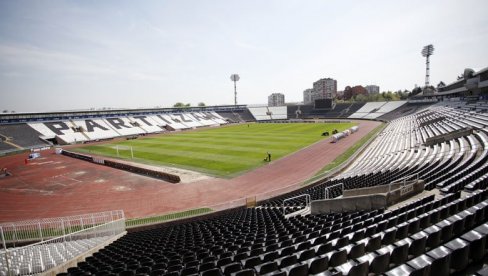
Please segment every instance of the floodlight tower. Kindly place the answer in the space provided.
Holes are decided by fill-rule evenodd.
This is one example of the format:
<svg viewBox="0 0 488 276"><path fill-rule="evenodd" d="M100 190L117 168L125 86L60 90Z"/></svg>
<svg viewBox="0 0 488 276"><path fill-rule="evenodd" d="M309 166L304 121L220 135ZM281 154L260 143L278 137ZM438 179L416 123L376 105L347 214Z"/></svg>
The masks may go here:
<svg viewBox="0 0 488 276"><path fill-rule="evenodd" d="M230 77L230 78L234 83L235 103L236 106L237 104L237 95L236 86L236 82L239 81L240 78L238 74L232 74Z"/></svg>
<svg viewBox="0 0 488 276"><path fill-rule="evenodd" d="M422 52L421 52L423 57L426 57L426 74L425 83L425 87L428 87L429 85L430 69L430 65L429 58L432 54L433 56L434 46L431 44L428 45L423 47Z"/></svg>

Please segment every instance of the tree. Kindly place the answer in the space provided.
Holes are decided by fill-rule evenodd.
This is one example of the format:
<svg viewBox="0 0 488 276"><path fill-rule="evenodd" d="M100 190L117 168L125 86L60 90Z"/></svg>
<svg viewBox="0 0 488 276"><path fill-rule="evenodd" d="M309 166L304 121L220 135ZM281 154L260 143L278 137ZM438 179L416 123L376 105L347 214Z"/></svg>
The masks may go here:
<svg viewBox="0 0 488 276"><path fill-rule="evenodd" d="M405 89L403 92L400 90L396 92L398 97L399 97L400 100L406 100L410 95L410 91L409 91Z"/></svg>
<svg viewBox="0 0 488 276"><path fill-rule="evenodd" d="M173 107L182 107L185 105L181 102L178 102L174 104Z"/></svg>
<svg viewBox="0 0 488 276"><path fill-rule="evenodd" d="M418 87L415 87L410 94L410 96L414 96L418 94L422 93L422 88Z"/></svg>
<svg viewBox="0 0 488 276"><path fill-rule="evenodd" d="M369 94L368 97L367 101L373 102L374 101L384 101L384 99L380 93L376 93L374 94Z"/></svg>
<svg viewBox="0 0 488 276"><path fill-rule="evenodd" d="M352 98L353 94L352 95L352 90L350 86L346 86L344 90L343 97L344 100L348 100Z"/></svg>
<svg viewBox="0 0 488 276"><path fill-rule="evenodd" d="M387 91L389 92L385 93L384 98L386 101L391 101L393 98L392 92L391 91Z"/></svg>
<svg viewBox="0 0 488 276"><path fill-rule="evenodd" d="M206 106L204 102L199 102L198 105L200 107L205 107Z"/></svg>
<svg viewBox="0 0 488 276"><path fill-rule="evenodd" d="M358 85L356 86L355 86L351 88L352 92L352 94L353 96L360 95L360 94L366 96L368 96L368 92L363 86L359 85Z"/></svg>
<svg viewBox="0 0 488 276"><path fill-rule="evenodd" d="M173 107L182 108L186 108L191 106L191 104L189 103L185 104L181 102L178 102L174 104Z"/></svg>
<svg viewBox="0 0 488 276"><path fill-rule="evenodd" d="M363 102L367 100L367 96L366 96L363 94L357 94L359 95L355 95L354 98L355 100L359 102Z"/></svg>

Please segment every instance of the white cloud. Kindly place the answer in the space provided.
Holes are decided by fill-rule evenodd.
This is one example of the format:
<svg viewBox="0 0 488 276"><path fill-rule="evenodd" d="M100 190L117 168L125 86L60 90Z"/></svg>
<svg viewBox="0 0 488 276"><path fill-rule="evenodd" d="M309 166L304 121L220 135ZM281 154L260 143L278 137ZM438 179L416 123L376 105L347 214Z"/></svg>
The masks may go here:
<svg viewBox="0 0 488 276"><path fill-rule="evenodd" d="M92 97L102 106L138 106L171 105L175 102L194 102L203 101L209 104L231 103L233 87L227 76L238 72L242 77L238 89L239 103L264 103L268 94L275 92L284 92L288 100L300 100L303 90L311 86L313 81L323 77L337 78L341 90L345 85L378 84L383 90L411 89L414 85L423 83L425 65L419 51L424 44L434 43L436 50L431 63L432 82L451 82L466 66L478 69L488 66L488 18L484 14L488 7L488 1L481 0L451 1L353 1L298 1L294 0L274 1L213 1L209 3L197 1L175 1L137 2L94 1L69 2L53 0L53 2L31 3L20 1L0 1L0 93L4 96L8 90L7 108L19 110L27 104L22 96L38 97L36 104L51 108L60 98L69 96L69 101L60 104L77 104L76 108L92 105Z"/></svg>

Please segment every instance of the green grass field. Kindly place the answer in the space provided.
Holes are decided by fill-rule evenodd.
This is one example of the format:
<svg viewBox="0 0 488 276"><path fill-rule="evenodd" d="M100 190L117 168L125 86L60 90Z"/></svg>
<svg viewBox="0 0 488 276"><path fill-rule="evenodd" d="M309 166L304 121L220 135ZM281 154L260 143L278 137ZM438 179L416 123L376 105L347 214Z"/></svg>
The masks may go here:
<svg viewBox="0 0 488 276"><path fill-rule="evenodd" d="M229 126L176 133L164 134L156 136L76 148L75 151L125 159L130 159L130 150L119 150L119 156L117 156L116 147L118 145L127 147L132 146L134 157L133 161L148 164L170 166L184 168L205 173L210 175L224 177L232 177L265 164L264 159L268 150L272 155L273 161L301 149L324 138L321 133L325 131L332 132L333 128L341 131L353 126L353 123L330 124L326 123L296 123L260 124L253 123Z"/></svg>

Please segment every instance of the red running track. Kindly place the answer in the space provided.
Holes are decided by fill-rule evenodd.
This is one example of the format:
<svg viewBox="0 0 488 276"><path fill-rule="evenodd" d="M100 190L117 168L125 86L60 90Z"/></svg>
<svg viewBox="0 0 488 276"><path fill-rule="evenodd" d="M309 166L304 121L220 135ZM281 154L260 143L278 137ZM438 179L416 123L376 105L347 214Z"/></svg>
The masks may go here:
<svg viewBox="0 0 488 276"><path fill-rule="evenodd" d="M238 204L244 203L247 197L257 196L258 200L297 188L298 184L308 179L381 123L372 121L359 121L359 131L334 144L330 143L330 139L325 139L297 152L232 179L211 179L185 184L172 184L159 180L55 154L51 151L43 153L42 158L32 161L27 165L23 164L26 154L5 157L0 159L0 168L7 167L13 176L0 179L0 222L63 216L122 209L128 218L139 217L206 206L213 206L221 204L220 208L230 207L227 202L233 201Z"/></svg>

